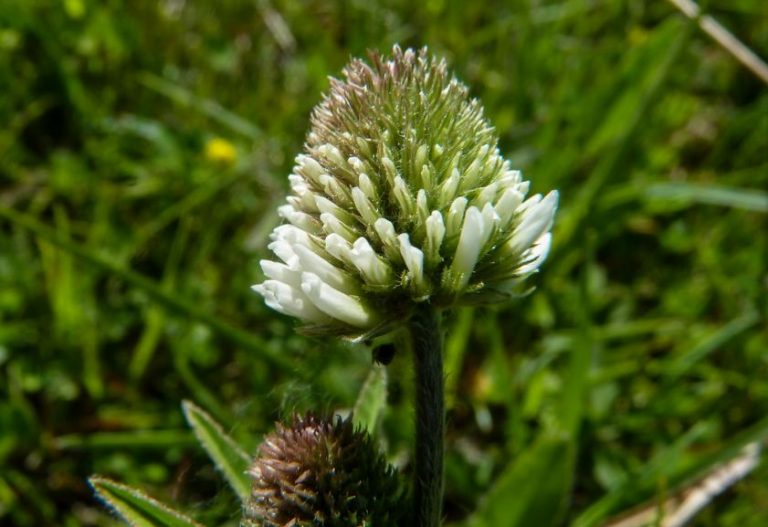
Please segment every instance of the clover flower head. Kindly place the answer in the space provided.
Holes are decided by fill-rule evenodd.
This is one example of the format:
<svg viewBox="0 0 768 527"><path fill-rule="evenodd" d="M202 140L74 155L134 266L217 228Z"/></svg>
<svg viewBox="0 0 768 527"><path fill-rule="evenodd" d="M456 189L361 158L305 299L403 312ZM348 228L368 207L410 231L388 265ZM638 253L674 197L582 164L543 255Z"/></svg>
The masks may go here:
<svg viewBox="0 0 768 527"><path fill-rule="evenodd" d="M371 52L370 64L356 58L343 70L345 80L332 79L330 90L313 112L304 152L297 156L293 173L289 177L292 193L277 211L286 222L274 230L270 247L278 259L260 262L267 279L254 287L270 307L302 320L310 331L361 336L382 333L408 317L416 302L429 302L439 308L471 303L498 301L511 296L526 278L537 271L549 252L553 220L558 200L558 191L527 197L529 182L499 152L497 135L483 114L481 103L469 96L467 88L450 74L445 61L432 58L426 50L403 50L396 46L389 58Z"/></svg>
<svg viewBox="0 0 768 527"><path fill-rule="evenodd" d="M266 436L249 471L252 481L252 492L244 507L243 527L268 527L363 526L371 525L396 526L404 519L405 494L395 471L378 451L369 435L361 429L356 429L350 420L323 418L310 415L296 418L287 426L278 423L276 432Z"/></svg>

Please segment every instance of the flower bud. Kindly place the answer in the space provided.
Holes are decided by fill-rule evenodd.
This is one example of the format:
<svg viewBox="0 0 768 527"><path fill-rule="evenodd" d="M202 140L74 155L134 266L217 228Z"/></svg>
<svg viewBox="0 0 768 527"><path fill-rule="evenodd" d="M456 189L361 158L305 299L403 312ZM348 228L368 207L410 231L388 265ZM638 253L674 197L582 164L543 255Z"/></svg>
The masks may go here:
<svg viewBox="0 0 768 527"><path fill-rule="evenodd" d="M244 507L243 527L358 527L369 526L394 527L400 524L408 508L396 473L377 450L368 434L362 430L356 429L350 420L324 419L311 415L295 418L289 427L278 423L276 431L265 438L249 471L253 479L252 492Z"/></svg>

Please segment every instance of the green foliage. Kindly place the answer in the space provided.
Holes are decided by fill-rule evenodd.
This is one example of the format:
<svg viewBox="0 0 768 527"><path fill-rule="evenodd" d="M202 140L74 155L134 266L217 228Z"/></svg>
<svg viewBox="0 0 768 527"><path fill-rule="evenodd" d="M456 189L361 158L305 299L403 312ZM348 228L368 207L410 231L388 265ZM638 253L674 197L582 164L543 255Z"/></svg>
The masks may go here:
<svg viewBox="0 0 768 527"><path fill-rule="evenodd" d="M574 463L574 444L565 437L541 437L503 472L481 503L477 512L470 520L467 525L471 527L502 525L556 525L567 510Z"/></svg>
<svg viewBox="0 0 768 527"><path fill-rule="evenodd" d="M245 500L250 495L250 482L246 472L251 459L223 430L207 413L189 401L185 401L182 405L187 422L193 430L200 444L224 476L241 501Z"/></svg>
<svg viewBox="0 0 768 527"><path fill-rule="evenodd" d="M387 371L385 367L377 364L373 364L366 380L354 405L352 417L355 425L365 430L371 435L375 435L383 413L386 407L387 385Z"/></svg>
<svg viewBox="0 0 768 527"><path fill-rule="evenodd" d="M99 497L110 507L133 527L202 527L199 523L149 497L141 491L99 476L94 476L88 480Z"/></svg>
<svg viewBox="0 0 768 527"><path fill-rule="evenodd" d="M196 400L249 455L276 420L301 411L352 409L372 367L366 347L297 336L292 321L269 310L248 287L261 280L259 268L296 153L301 149L310 111L349 57L398 42L442 54L483 105L501 137L501 150L532 182L534 192L560 188L561 208L554 230L554 246L530 296L501 307L464 309L446 317L447 386L449 395L446 524L461 524L517 494L511 487L523 467L567 473L547 491L568 496L560 524L596 525L639 504L661 499L732 457L749 441L765 441L768 388L766 257L768 253L768 91L747 70L663 1L552 2L431 0L426 2L224 1L160 2L30 0L0 3L0 308L0 524L104 526L115 524L85 483L96 472L144 489L208 525L237 525L240 500L201 453L178 411L179 399ZM366 426L379 432L391 459L407 463L413 430L411 356L399 352L387 369L386 400L380 388L369 392ZM753 474L715 501L693 523L700 527L761 527L768 500L766 461ZM700 4L761 56L768 55L768 27L761 1L715 1ZM216 450L229 444L202 414L196 413ZM541 437L562 437L568 446L551 459Z"/></svg>

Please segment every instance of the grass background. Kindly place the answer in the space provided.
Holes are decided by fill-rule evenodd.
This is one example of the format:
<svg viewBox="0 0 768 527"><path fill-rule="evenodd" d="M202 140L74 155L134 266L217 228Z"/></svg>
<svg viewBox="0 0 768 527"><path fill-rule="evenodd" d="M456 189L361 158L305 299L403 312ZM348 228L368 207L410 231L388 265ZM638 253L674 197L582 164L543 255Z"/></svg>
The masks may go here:
<svg viewBox="0 0 768 527"><path fill-rule="evenodd" d="M768 89L664 1L602 0L555 2L428 0L422 3L351 1L0 0L0 350L0 525L114 525L84 481L94 471L146 489L212 524L237 525L238 503L188 433L178 403L188 397L208 410L252 452L279 417L307 409L349 409L371 365L370 352L361 346L297 337L292 321L267 309L248 286L261 280L259 268L295 155L300 151L311 109L348 59L371 49L425 45L446 59L481 101L500 135L503 151L531 180L534 193L560 188L561 198L553 251L527 299L495 307L459 311L446 318L449 412L446 519L459 522L473 512L496 480L546 431L566 431L571 457L551 476L572 484L561 522L589 525L652 498L660 499L696 468L706 468L745 441L768 435L768 332L766 328L768 273ZM703 526L760 526L768 521L768 469L764 461L754 474L717 500L693 524ZM407 464L412 431L410 358L399 353L390 366L390 392L381 434L393 459ZM712 0L703 7L765 58L768 53L768 15L759 0ZM501 487L491 496L512 500L525 488Z"/></svg>

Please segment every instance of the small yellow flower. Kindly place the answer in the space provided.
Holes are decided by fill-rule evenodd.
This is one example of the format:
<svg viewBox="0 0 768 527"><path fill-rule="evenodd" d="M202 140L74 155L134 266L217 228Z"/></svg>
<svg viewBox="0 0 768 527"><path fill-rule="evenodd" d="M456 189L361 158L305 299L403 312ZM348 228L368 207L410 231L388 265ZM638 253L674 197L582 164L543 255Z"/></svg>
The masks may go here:
<svg viewBox="0 0 768 527"><path fill-rule="evenodd" d="M237 157L237 152L235 147L232 143L222 138L216 137L207 141L205 148L205 156L209 161L230 165L236 161Z"/></svg>

